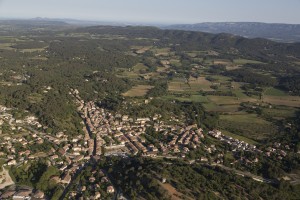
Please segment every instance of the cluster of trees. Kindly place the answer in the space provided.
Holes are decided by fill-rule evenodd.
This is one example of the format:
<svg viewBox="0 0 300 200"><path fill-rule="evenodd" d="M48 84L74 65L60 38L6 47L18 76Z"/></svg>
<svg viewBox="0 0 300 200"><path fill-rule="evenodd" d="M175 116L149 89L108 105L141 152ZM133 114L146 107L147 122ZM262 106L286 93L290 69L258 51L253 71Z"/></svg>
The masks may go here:
<svg viewBox="0 0 300 200"><path fill-rule="evenodd" d="M253 63L251 64L249 63L244 65L244 67L252 69L261 70L274 73L274 75L284 75L296 73L300 73L300 71L299 67L298 67L293 64L286 62L270 62L272 63L254 64Z"/></svg>
<svg viewBox="0 0 300 200"><path fill-rule="evenodd" d="M181 108L186 117L187 123L190 124L196 124L200 127L206 128L208 129L212 129L216 127L218 122L219 117L218 113L210 112L205 111L205 110L201 103L194 103L185 102L181 103Z"/></svg>
<svg viewBox="0 0 300 200"><path fill-rule="evenodd" d="M136 158L125 160L117 158L118 159L113 160L111 165L107 164L110 162L106 162L104 166L112 177L116 184L118 188L121 188L124 194L131 199L138 199L142 198L147 199L168 199L168 195L166 191L160 186L156 176L153 173L150 165L148 166L148 162L141 158Z"/></svg>
<svg viewBox="0 0 300 200"><path fill-rule="evenodd" d="M48 166L46 162L47 161L40 159L42 160L35 161L31 161L26 164L20 165L21 166L16 166L11 168L11 175L13 175L13 178L16 183L20 185L26 185L42 191L49 197L56 197L53 199L58 199L63 190L64 189L59 186L58 186L56 182L50 180L52 176L56 176L60 174L59 170L56 168L52 166Z"/></svg>
<svg viewBox="0 0 300 200"><path fill-rule="evenodd" d="M254 84L261 86L274 86L277 84L277 80L276 79L266 75L256 73L250 70L246 69L238 69L234 70L228 71L224 74L231 77L232 77L234 81L240 82L244 82Z"/></svg>
<svg viewBox="0 0 300 200"><path fill-rule="evenodd" d="M168 85L167 81L159 81L154 84L154 88L152 88L148 91L146 96L149 97L157 97L166 95L168 91Z"/></svg>
<svg viewBox="0 0 300 200"><path fill-rule="evenodd" d="M123 104L124 98L117 96L110 96L105 98L98 102L98 105L105 108L113 111L124 112L124 114L128 114L134 118L154 116L156 114L161 115L163 120L167 120L174 116L182 118L185 123L190 124L196 124L200 127L206 128L210 129L216 127L219 117L217 113L204 111L205 110L201 103L185 102L172 101L159 99L155 99L151 100L148 104Z"/></svg>
<svg viewBox="0 0 300 200"><path fill-rule="evenodd" d="M300 188L296 186L292 186L285 182L281 182L278 186L274 186L264 183L259 183L251 179L235 175L233 173L225 171L217 167L215 168L196 164L190 165L182 161L158 160L139 158L133 158L124 159L116 158L105 163L105 167L116 182L117 186L122 189L126 196L132 199L146 198L147 199L164 199L168 198L168 193L158 183L164 178L178 191L186 197L201 199L217 199L221 198L232 199L246 198L253 199L289 199L298 198ZM172 161L172 165L168 164Z"/></svg>
<svg viewBox="0 0 300 200"><path fill-rule="evenodd" d="M300 93L300 72L299 74L292 76L287 77L283 77L280 81L280 85L279 86L284 89L288 91L290 91L293 93L291 94L298 95L299 97Z"/></svg>
<svg viewBox="0 0 300 200"><path fill-rule="evenodd" d="M218 65L214 65L210 66L209 70L208 71L209 73L214 74L221 74L225 72L226 70L226 66L224 65L220 65L220 64Z"/></svg>

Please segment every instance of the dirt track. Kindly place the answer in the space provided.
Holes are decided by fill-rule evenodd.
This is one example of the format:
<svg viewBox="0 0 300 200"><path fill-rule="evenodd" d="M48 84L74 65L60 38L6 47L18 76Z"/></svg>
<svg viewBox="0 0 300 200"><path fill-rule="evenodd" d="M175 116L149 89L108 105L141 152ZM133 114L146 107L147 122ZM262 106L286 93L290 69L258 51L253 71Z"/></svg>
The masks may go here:
<svg viewBox="0 0 300 200"><path fill-rule="evenodd" d="M9 174L8 170L7 170L3 167L2 166L2 171L0 172L0 176L3 176L0 179L0 189L2 189L6 187L7 186L13 185L14 183Z"/></svg>

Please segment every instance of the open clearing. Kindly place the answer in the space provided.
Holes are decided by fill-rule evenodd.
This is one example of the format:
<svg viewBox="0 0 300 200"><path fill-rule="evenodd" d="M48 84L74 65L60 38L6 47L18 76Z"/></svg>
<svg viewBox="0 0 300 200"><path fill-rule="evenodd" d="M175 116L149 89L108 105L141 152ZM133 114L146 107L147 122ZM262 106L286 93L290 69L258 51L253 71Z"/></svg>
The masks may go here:
<svg viewBox="0 0 300 200"><path fill-rule="evenodd" d="M242 59L235 59L234 62L234 64L240 65L249 64L264 64L262 62L254 60Z"/></svg>
<svg viewBox="0 0 300 200"><path fill-rule="evenodd" d="M241 66L237 65L227 65L226 68L226 70L230 71L231 70L235 70L241 68Z"/></svg>
<svg viewBox="0 0 300 200"><path fill-rule="evenodd" d="M237 135L240 135L253 140L258 141L265 139L277 133L277 127L270 122L258 117L256 114L240 113L238 114L224 115L220 115L220 123L219 125L221 130L226 130Z"/></svg>
<svg viewBox="0 0 300 200"><path fill-rule="evenodd" d="M6 187L14 184L13 180L12 179L9 174L9 171L3 167L2 166L2 171L0 171L0 189L2 189Z"/></svg>
<svg viewBox="0 0 300 200"><path fill-rule="evenodd" d="M263 99L263 101L268 103L276 105L280 105L294 107L300 107L300 97L298 96L264 96Z"/></svg>
<svg viewBox="0 0 300 200"><path fill-rule="evenodd" d="M31 104L32 103L38 103L42 101L43 97L43 95L37 93L33 93L29 95L28 98Z"/></svg>
<svg viewBox="0 0 300 200"><path fill-rule="evenodd" d="M163 189L165 189L171 197L170 199L173 200L189 199L191 199L186 196L185 196L181 193L176 190L176 188L174 188L171 184L165 183L164 184L160 182L159 182Z"/></svg>
<svg viewBox="0 0 300 200"><path fill-rule="evenodd" d="M236 134L234 134L228 131L224 130L220 130L224 136L225 135L231 137L235 139L239 139L238 140L247 142L247 143L255 145L258 144L257 142L246 137L241 136Z"/></svg>
<svg viewBox="0 0 300 200"><path fill-rule="evenodd" d="M203 104L203 105L207 111L220 112L232 113L237 112L239 111L239 107L241 106L237 105L224 105L220 106L213 103L214 102L209 102L211 103Z"/></svg>
<svg viewBox="0 0 300 200"><path fill-rule="evenodd" d="M214 60L213 63L215 65L229 65L233 63L229 60L221 59L219 60Z"/></svg>
<svg viewBox="0 0 300 200"><path fill-rule="evenodd" d="M214 90L209 87L213 84L211 82L205 79L205 77L199 77L198 79L194 78L190 78L189 81L189 85L186 80L187 79L181 78L177 78L169 82L169 91L178 92L184 92L189 91L187 92L203 91L212 91Z"/></svg>
<svg viewBox="0 0 300 200"><path fill-rule="evenodd" d="M119 71L118 76L121 77L131 78L135 79L140 77L143 76L150 76L151 78L152 74L150 73L140 73L143 72L147 72L145 71L149 68L148 67L141 63L139 63L137 64L130 69L119 69Z"/></svg>
<svg viewBox="0 0 300 200"><path fill-rule="evenodd" d="M157 56L170 56L171 52L171 49L169 48L153 48L152 50L156 57Z"/></svg>
<svg viewBox="0 0 300 200"><path fill-rule="evenodd" d="M131 89L128 91L124 93L123 92L123 96L130 97L138 97L145 96L150 89L154 87L153 86L147 85L139 85L135 86Z"/></svg>
<svg viewBox="0 0 300 200"><path fill-rule="evenodd" d="M287 93L281 90L274 88L267 88L264 94L266 95L273 96L286 96L287 94Z"/></svg>
<svg viewBox="0 0 300 200"><path fill-rule="evenodd" d="M43 48L39 48L25 49L20 49L20 52L25 53L26 53L41 52L45 50L48 46L47 46Z"/></svg>
<svg viewBox="0 0 300 200"><path fill-rule="evenodd" d="M0 43L0 49L3 50L15 50L15 49L11 47L16 44L12 43Z"/></svg>
<svg viewBox="0 0 300 200"><path fill-rule="evenodd" d="M274 108L263 108L263 113L266 117L275 118L280 120L288 118L296 116L295 115L295 111L296 113L297 109L291 107L277 106Z"/></svg>
<svg viewBox="0 0 300 200"><path fill-rule="evenodd" d="M132 46L131 49L135 51L134 52L138 54L142 54L151 49L153 47L151 46Z"/></svg>
<svg viewBox="0 0 300 200"><path fill-rule="evenodd" d="M209 101L207 97L206 96L198 95L191 95L187 96L185 95L181 96L177 95L167 95L169 96L165 96L161 98L171 100L175 99L182 102L196 102L205 103L209 103Z"/></svg>
<svg viewBox="0 0 300 200"><path fill-rule="evenodd" d="M257 100L257 99L246 96L242 98L230 96L210 96L212 95L208 96L209 99L216 104L221 106L224 105L240 105L240 103L245 102L256 102Z"/></svg>

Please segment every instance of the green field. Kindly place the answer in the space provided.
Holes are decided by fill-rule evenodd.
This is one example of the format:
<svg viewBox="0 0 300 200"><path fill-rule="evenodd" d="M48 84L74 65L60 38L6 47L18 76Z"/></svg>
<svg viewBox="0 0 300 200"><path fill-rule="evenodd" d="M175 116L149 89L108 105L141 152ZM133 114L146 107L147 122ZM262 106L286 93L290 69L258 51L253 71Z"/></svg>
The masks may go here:
<svg viewBox="0 0 300 200"><path fill-rule="evenodd" d="M234 62L234 64L240 65L249 64L262 64L262 62L254 60L244 59L235 59Z"/></svg>
<svg viewBox="0 0 300 200"><path fill-rule="evenodd" d="M14 48L10 47L15 44L13 43L0 43L0 49L3 50L14 50Z"/></svg>
<svg viewBox="0 0 300 200"><path fill-rule="evenodd" d="M264 94L266 95L275 96L286 96L287 94L287 93L281 90L274 88L267 88Z"/></svg>
<svg viewBox="0 0 300 200"><path fill-rule="evenodd" d="M286 119L292 117L294 117L297 110L297 109L289 107L281 106L276 106L275 108L271 107L272 108L263 108L263 115L267 117L268 118L282 119Z"/></svg>
<svg viewBox="0 0 300 200"><path fill-rule="evenodd" d="M132 46L131 49L135 51L134 52L138 54L142 54L151 49L153 46Z"/></svg>
<svg viewBox="0 0 300 200"><path fill-rule="evenodd" d="M150 89L154 87L153 86L147 85L139 85L135 86L131 89L128 91L124 93L123 92L123 96L130 97L136 97L145 96Z"/></svg>
<svg viewBox="0 0 300 200"><path fill-rule="evenodd" d="M141 72L143 71L146 72L146 71L148 68L148 67L141 63L138 63L138 64L132 67L132 69L119 69L119 71L118 76L122 77L131 78L135 79L140 77L142 75L146 75L144 76L148 75L151 76L151 73L142 74Z"/></svg>
<svg viewBox="0 0 300 200"><path fill-rule="evenodd" d="M38 48L24 49L20 49L20 52L25 53L26 53L41 52L45 50L48 46L47 46L43 48Z"/></svg>
<svg viewBox="0 0 300 200"><path fill-rule="evenodd" d="M259 143L255 141L246 137L240 135L234 134L228 131L224 130L220 130L224 136L225 135L231 137L235 139L239 139L238 140L246 142L253 145L257 145Z"/></svg>
<svg viewBox="0 0 300 200"><path fill-rule="evenodd" d="M171 49L169 48L152 48L151 50L155 55L156 56L170 56L171 54ZM174 53L173 54L174 56Z"/></svg>
<svg viewBox="0 0 300 200"><path fill-rule="evenodd" d="M189 79L189 85L187 82L184 78L176 78L169 82L169 91L178 92L189 92L202 91L200 90L206 91L210 91L214 90L210 88L210 87L212 83L209 81L204 78L206 77L199 77L198 79L192 78Z"/></svg>
<svg viewBox="0 0 300 200"><path fill-rule="evenodd" d="M220 116L220 121L219 125L221 130L225 130L230 132L256 141L260 141L266 139L271 136L277 133L278 132L277 127L270 122L267 121L259 117L255 114L239 113L241 114L221 115Z"/></svg>
<svg viewBox="0 0 300 200"><path fill-rule="evenodd" d="M182 102L193 102L208 103L209 101L207 97L206 96L198 95L192 95L185 97L180 97L173 95L167 95L169 96L165 96L161 98L170 100L175 99Z"/></svg>
<svg viewBox="0 0 300 200"><path fill-rule="evenodd" d="M271 96L266 95L263 97L263 101L267 103L269 103L275 105L280 105L284 106L295 107L299 108L300 106L300 97L298 96L292 96L288 95L282 96Z"/></svg>

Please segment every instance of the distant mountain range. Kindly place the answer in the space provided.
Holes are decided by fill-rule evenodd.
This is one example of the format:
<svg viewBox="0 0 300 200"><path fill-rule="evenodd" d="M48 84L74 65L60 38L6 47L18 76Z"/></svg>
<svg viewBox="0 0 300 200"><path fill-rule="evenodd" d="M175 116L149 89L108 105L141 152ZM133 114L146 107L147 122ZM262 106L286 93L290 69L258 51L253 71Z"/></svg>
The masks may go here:
<svg viewBox="0 0 300 200"><path fill-rule="evenodd" d="M300 42L300 25L294 24L272 24L268 23L246 22L219 22L215 23L211 22L209 23L187 24L183 24L173 25L162 27L165 29L185 30L192 31L197 31L213 33L227 33L241 36L251 38L264 38L272 40L279 42Z"/></svg>
<svg viewBox="0 0 300 200"><path fill-rule="evenodd" d="M216 34L223 33L231 34L248 38L262 38L272 40L278 42L290 43L299 42L300 44L300 24L290 24L270 23L248 22L211 22L192 24L184 24L166 25L146 23L115 22L101 21L96 21L80 20L72 19L50 18L41 18L36 18L24 20L16 19L0 19L0 24L14 25L29 24L36 26L50 26L48 25L57 26L84 26L82 27L91 26L119 26L123 27L128 26L150 26L157 27L161 29L178 30L192 31L212 33Z"/></svg>

